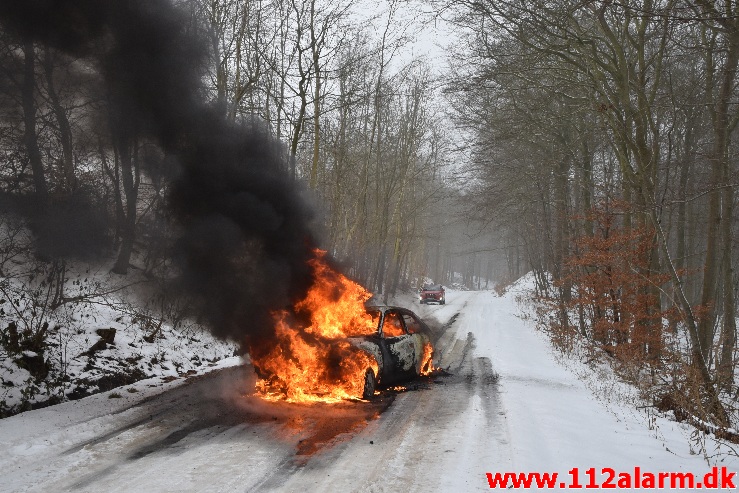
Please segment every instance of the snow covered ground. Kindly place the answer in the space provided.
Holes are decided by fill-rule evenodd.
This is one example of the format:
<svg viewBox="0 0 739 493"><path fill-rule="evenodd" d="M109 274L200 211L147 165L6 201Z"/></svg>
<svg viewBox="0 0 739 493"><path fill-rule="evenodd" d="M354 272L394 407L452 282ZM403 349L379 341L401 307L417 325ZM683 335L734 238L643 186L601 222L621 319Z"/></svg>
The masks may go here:
<svg viewBox="0 0 739 493"><path fill-rule="evenodd" d="M0 491L425 491L488 491L487 472L557 472L564 477L571 468L580 467L580 483L586 483L584 469L608 467L618 471L691 472L702 477L714 463L738 471L737 459L709 445L710 459L693 452L690 427L636 408L635 393L602 370L594 379L586 366L558 355L530 320L521 317L514 290L500 297L491 292L449 292L445 306L409 306L427 319L447 328L437 342L437 363L450 372L412 390L382 397L375 402L312 407L268 405L245 395L253 381L248 370L223 369L195 379L164 383L158 378L133 384L138 391L116 390L122 398L110 399L110 392L0 420ZM224 364L238 364L238 358Z"/></svg>
<svg viewBox="0 0 739 493"><path fill-rule="evenodd" d="M582 473L592 466L598 471L605 467L632 473L637 465L643 471L692 472L701 476L710 470L709 465L723 465L739 472L739 461L707 438L711 459L695 453L696 449L691 443L692 427L655 415L652 407L637 409L638 401L633 390L603 370L596 376L583 364L565 358L554 351L544 335L535 331L530 321L521 319L514 308L514 299L522 290L512 290L499 299L488 293L476 293L471 297L458 325L458 337L470 330L475 336L477 354L489 356L499 377L500 403L506 417L504 430L498 430L507 441L506 469L502 469L492 446L488 457L467 468L470 474L482 467L489 471L557 471L564 477L572 467L578 467ZM606 479L599 474L598 482Z"/></svg>
<svg viewBox="0 0 739 493"><path fill-rule="evenodd" d="M124 277L110 273L107 267L94 268L77 265L68 267L64 296L77 301L51 309L49 297L44 297L45 284L27 273L0 278L0 325L9 333L12 324L16 342L4 341L0 346L0 416L62 400L75 399L146 378L159 377L175 379L202 373L218 362L235 354L236 344L219 340L199 325L184 318L175 329L163 313L162 307L172 309L160 301L151 287L146 288L148 280L138 272ZM109 339L105 341L101 335L107 333Z"/></svg>

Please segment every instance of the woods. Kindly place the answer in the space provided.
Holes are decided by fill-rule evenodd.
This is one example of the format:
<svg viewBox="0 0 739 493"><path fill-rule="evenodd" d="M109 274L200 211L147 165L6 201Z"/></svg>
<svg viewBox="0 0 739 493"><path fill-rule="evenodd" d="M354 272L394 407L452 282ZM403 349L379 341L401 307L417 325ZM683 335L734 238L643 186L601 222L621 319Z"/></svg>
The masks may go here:
<svg viewBox="0 0 739 493"><path fill-rule="evenodd" d="M634 369L632 377L652 400L682 416L730 427L737 423L736 350L737 247L734 187L736 183L737 65L737 5L733 2L650 1L603 2L457 2L459 21L467 30L472 48L459 75L459 120L474 128L475 150L472 165L483 178L476 196L480 207L502 216L498 226L525 248L526 267L535 271L539 293L552 309L548 328L564 348L589 342Z"/></svg>
<svg viewBox="0 0 739 493"><path fill-rule="evenodd" d="M318 224L325 237L323 246L338 259L348 262L352 275L379 292L407 285L420 276L437 275L442 282L453 281L450 261L459 253L442 238L433 218L455 204L451 175L451 138L437 103L435 76L425 61L398 55L404 43L403 25L394 2L374 16L360 16L353 3L192 1L176 5L192 19L187 29L207 40L206 96L229 120L252 123L283 143L285 163L293 179L304 182L322 214ZM107 91L91 60L75 59L36 42L19 40L7 31L4 37L4 132L2 143L7 158L3 170L3 191L7 197L31 197L38 207L49 201L65 202L81 196L106 213L101 230L118 256L112 272L126 274L132 261L139 268L141 256L148 266L161 265L161 239L155 241L151 227L162 222L168 193L168 157L135 128L119 129L128 116L115 113L115 94ZM482 266L471 275L481 275Z"/></svg>

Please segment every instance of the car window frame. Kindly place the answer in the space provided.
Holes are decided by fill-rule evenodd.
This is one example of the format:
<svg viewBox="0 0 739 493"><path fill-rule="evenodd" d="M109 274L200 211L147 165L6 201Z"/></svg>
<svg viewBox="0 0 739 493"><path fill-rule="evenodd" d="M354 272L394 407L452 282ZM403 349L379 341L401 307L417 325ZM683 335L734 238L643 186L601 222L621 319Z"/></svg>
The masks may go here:
<svg viewBox="0 0 739 493"><path fill-rule="evenodd" d="M391 339L404 336L409 334L403 316L403 312L399 310L393 309L384 312L380 333L381 339ZM397 315L399 320L400 320L402 332L400 335L387 336L385 333L386 320L389 314L393 314Z"/></svg>
<svg viewBox="0 0 739 493"><path fill-rule="evenodd" d="M422 333L424 325L418 316L413 313L409 311L407 312L399 312L403 321L403 324L405 328L406 333L409 334ZM419 329L415 331L411 331L405 318L406 316L411 318L411 319Z"/></svg>

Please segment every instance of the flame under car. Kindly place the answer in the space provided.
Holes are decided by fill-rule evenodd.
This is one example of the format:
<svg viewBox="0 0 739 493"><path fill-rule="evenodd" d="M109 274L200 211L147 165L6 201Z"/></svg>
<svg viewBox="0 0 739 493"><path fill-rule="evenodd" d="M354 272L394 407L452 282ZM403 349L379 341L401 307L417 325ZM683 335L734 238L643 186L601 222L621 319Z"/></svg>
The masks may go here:
<svg viewBox="0 0 739 493"><path fill-rule="evenodd" d="M379 316L378 330L375 334L348 338L350 343L372 356L377 362L377 375L372 368L366 368L363 395L364 399L370 399L378 388L426 374L433 370L433 347L428 336L429 330L425 323L412 311L400 307L386 306L373 306L367 308L368 313Z"/></svg>

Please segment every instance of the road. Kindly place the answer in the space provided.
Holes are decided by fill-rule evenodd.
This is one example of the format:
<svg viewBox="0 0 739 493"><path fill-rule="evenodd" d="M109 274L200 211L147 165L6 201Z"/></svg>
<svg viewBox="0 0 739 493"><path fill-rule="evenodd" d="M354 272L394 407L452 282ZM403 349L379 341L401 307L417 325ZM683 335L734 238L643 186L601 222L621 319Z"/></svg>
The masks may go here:
<svg viewBox="0 0 739 493"><path fill-rule="evenodd" d="M611 468L616 471L686 471L700 475L715 463L739 470L737 458L704 438L713 456L696 455L693 429L656 414L642 404L636 392L605 366L594 367L556 351L532 321L520 316L514 292L496 298L491 292L449 292L446 306L414 306L434 331L437 365L446 371L409 383L406 390L387 390L370 402L348 402L337 405L296 405L266 402L248 395L256 380L250 366L231 366L178 383L141 382L109 392L0 420L0 491L147 492L370 492L489 491L486 472L557 472L563 480L573 468Z"/></svg>
<svg viewBox="0 0 739 493"><path fill-rule="evenodd" d="M114 410L89 403L90 410L80 413L87 400L59 405L54 419L29 429L25 440L19 435L3 465L3 483L13 491L339 491L420 491L443 484L450 469L463 474L467 456L488 445L502 418L496 402L496 379L489 359L473 357L474 337L456 338L455 322L473 293L450 293L446 306L414 306L435 330L437 365L446 371L408 384L406 390L388 390L371 402L349 402L337 405L296 405L266 402L247 395L255 382L252 367L239 365L189 379L185 384ZM472 405L482 405L484 411L482 420L467 420L466 413ZM125 388L119 391L124 399L134 392ZM481 437L477 443L470 443L469 434Z"/></svg>

